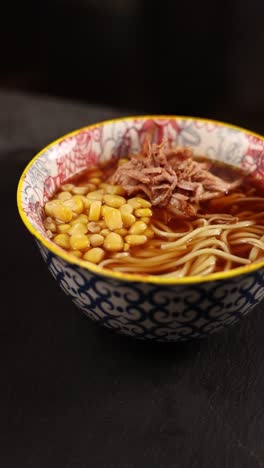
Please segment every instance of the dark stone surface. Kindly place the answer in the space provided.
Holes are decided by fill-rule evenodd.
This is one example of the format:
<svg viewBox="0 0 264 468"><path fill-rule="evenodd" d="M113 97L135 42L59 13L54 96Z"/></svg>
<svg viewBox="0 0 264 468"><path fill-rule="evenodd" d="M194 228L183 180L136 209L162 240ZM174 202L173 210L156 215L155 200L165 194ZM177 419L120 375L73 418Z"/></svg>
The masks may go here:
<svg viewBox="0 0 264 468"><path fill-rule="evenodd" d="M45 266L32 239L23 226L16 211L15 192L19 176L27 161L46 143L66 132L91 122L118 115L118 112L58 101L2 93L0 95L0 145L2 214L6 219L1 224L1 264L2 274L0 328L1 383L0 388L0 466L4 468L200 468L259 468L264 466L264 314L263 303L238 325L208 339L179 345L158 345L139 342L115 335L98 327L81 314L58 287Z"/></svg>

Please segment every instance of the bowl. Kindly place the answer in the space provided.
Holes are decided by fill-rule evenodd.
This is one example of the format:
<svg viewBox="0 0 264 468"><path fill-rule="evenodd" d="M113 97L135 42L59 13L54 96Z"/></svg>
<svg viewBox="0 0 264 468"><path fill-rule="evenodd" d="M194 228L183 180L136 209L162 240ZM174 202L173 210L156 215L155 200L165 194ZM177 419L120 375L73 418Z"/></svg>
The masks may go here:
<svg viewBox="0 0 264 468"><path fill-rule="evenodd" d="M113 157L120 156L139 150L144 135L151 125L155 125L155 141L160 142L164 136L175 144L192 147L193 151L244 169L255 176L264 180L264 137L252 132L226 123L199 118L176 116L139 116L106 121L77 130L58 139L39 152L26 167L19 182L17 196L19 213L26 227L34 237L41 253L51 273L65 293L70 296L76 306L80 309L92 320L114 331L140 339L164 342L175 342L204 337L236 322L254 308L264 297L264 261L244 266L225 272L217 273L203 277L198 276L175 279L151 275L145 276L108 271L73 257L56 245L47 237L42 221L43 205L63 182L98 161L106 161Z"/></svg>

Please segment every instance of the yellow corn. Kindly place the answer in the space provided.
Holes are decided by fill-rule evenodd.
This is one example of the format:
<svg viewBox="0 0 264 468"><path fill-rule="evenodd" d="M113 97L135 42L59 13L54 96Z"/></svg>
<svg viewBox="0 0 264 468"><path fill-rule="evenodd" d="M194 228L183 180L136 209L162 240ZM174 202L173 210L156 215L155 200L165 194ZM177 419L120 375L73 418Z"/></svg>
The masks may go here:
<svg viewBox="0 0 264 468"><path fill-rule="evenodd" d="M61 247L66 249L70 248L70 239L69 235L65 233L61 233L61 234L56 235L53 239L54 242Z"/></svg>
<svg viewBox="0 0 264 468"><path fill-rule="evenodd" d="M69 207L62 205L55 205L53 208L53 217L64 223L71 221L73 215L72 211Z"/></svg>
<svg viewBox="0 0 264 468"><path fill-rule="evenodd" d="M124 248L123 247L124 243L122 238L119 234L112 232L106 236L106 237L104 241L104 248L107 250L115 252L120 251Z"/></svg>
<svg viewBox="0 0 264 468"><path fill-rule="evenodd" d="M84 208L84 204L82 199L81 196L75 195L72 198L63 202L63 205L69 208L74 212L78 214L81 214Z"/></svg>
<svg viewBox="0 0 264 468"><path fill-rule="evenodd" d="M147 200L141 197L136 197L136 200L140 203L142 208L149 208L151 207L151 203Z"/></svg>
<svg viewBox="0 0 264 468"><path fill-rule="evenodd" d="M68 199L72 198L72 194L68 191L63 191L58 194L58 199L62 201L68 200Z"/></svg>
<svg viewBox="0 0 264 468"><path fill-rule="evenodd" d="M154 237L154 233L152 229L148 227L144 232L144 235L148 237L150 239Z"/></svg>
<svg viewBox="0 0 264 468"><path fill-rule="evenodd" d="M110 233L110 230L108 229L102 229L100 233L102 235L105 237Z"/></svg>
<svg viewBox="0 0 264 468"><path fill-rule="evenodd" d="M127 228L129 228L136 220L135 216L132 214L126 213L122 213L121 215L124 227Z"/></svg>
<svg viewBox="0 0 264 468"><path fill-rule="evenodd" d="M134 209L146 208L151 207L151 203L148 201L140 197L133 197L135 198L128 199L127 203L132 205Z"/></svg>
<svg viewBox="0 0 264 468"><path fill-rule="evenodd" d="M92 234L89 238L91 246L96 247L97 247L103 244L104 243L104 239L103 235L99 234Z"/></svg>
<svg viewBox="0 0 264 468"><path fill-rule="evenodd" d="M111 230L119 229L123 228L123 223L120 211L118 209L105 206L104 209L104 217L107 228L109 228Z"/></svg>
<svg viewBox="0 0 264 468"><path fill-rule="evenodd" d="M98 178L102 177L103 174L101 170L95 167L90 169L88 174L87 174L89 178L96 177L100 177Z"/></svg>
<svg viewBox="0 0 264 468"><path fill-rule="evenodd" d="M102 219L98 222L98 225L102 228L100 229L105 229L106 227L105 221L106 220ZM102 206L101 213L102 215L102 210L103 208Z"/></svg>
<svg viewBox="0 0 264 468"><path fill-rule="evenodd" d="M98 200L93 200L90 207L89 212L89 220L92 221L98 221L100 220L101 212L101 208L102 202Z"/></svg>
<svg viewBox="0 0 264 468"><path fill-rule="evenodd" d="M118 195L105 194L103 198L103 199L106 204L107 205L114 208L119 208L126 203L126 202L125 198Z"/></svg>
<svg viewBox="0 0 264 468"><path fill-rule="evenodd" d="M103 260L105 253L103 249L98 247L95 247L91 249L84 254L83 259L92 263L97 264L101 262Z"/></svg>
<svg viewBox="0 0 264 468"><path fill-rule="evenodd" d="M85 214L81 214L79 215L73 220L71 222L72 225L78 223L78 222L86 224L87 222L88 224L88 216Z"/></svg>
<svg viewBox="0 0 264 468"><path fill-rule="evenodd" d="M52 232L56 232L57 228L56 224L55 223L51 217L47 217L44 221L43 223L46 230L50 230Z"/></svg>
<svg viewBox="0 0 264 468"><path fill-rule="evenodd" d="M65 184L61 186L61 189L64 191L72 191L72 190L74 187L74 185L69 183L70 184Z"/></svg>
<svg viewBox="0 0 264 468"><path fill-rule="evenodd" d="M84 186L77 186L72 189L73 194L80 195L86 195L88 191L88 188Z"/></svg>
<svg viewBox="0 0 264 468"><path fill-rule="evenodd" d="M101 227L99 223L93 222L89 222L87 228L88 226L88 231L92 233L99 233L101 231Z"/></svg>
<svg viewBox="0 0 264 468"><path fill-rule="evenodd" d="M86 234L88 230L87 226L88 225L80 222L77 222L70 228L69 233L71 235L82 234Z"/></svg>
<svg viewBox="0 0 264 468"><path fill-rule="evenodd" d="M136 196L135 198L128 199L127 202L129 204L134 208L132 209L137 209L141 208L141 203L137 200Z"/></svg>
<svg viewBox="0 0 264 468"><path fill-rule="evenodd" d="M143 216L142 218L141 216L141 221L146 222L144 223L149 224L150 220L150 217L147 217Z"/></svg>
<svg viewBox="0 0 264 468"><path fill-rule="evenodd" d="M105 183L101 183L100 186L101 189L105 189L104 190L106 194L121 195L121 196L125 195L125 191L123 187L119 185L113 185Z"/></svg>
<svg viewBox="0 0 264 468"><path fill-rule="evenodd" d="M46 230L46 235L49 237L47 238L52 238L54 235L50 230Z"/></svg>
<svg viewBox="0 0 264 468"><path fill-rule="evenodd" d="M138 208L140 209L136 209L135 212L134 212L137 217L148 217L152 216L152 211L148 208Z"/></svg>
<svg viewBox="0 0 264 468"><path fill-rule="evenodd" d="M140 220L132 224L129 230L129 233L132 234L143 234L146 229L148 228L147 224Z"/></svg>
<svg viewBox="0 0 264 468"><path fill-rule="evenodd" d="M75 234L77 235L72 235L70 238L70 245L73 250L82 250L87 248L91 245L90 244L88 237L84 234Z"/></svg>
<svg viewBox="0 0 264 468"><path fill-rule="evenodd" d="M46 215L50 217L54 217L53 213L54 207L62 204L60 200L51 200L46 203L44 208L45 212Z"/></svg>
<svg viewBox="0 0 264 468"><path fill-rule="evenodd" d="M121 214L132 214L133 212L133 208L131 204L126 203L124 204L120 207L120 210Z"/></svg>
<svg viewBox="0 0 264 468"><path fill-rule="evenodd" d="M101 183L101 179L97 177L90 177L88 181L93 184L98 185Z"/></svg>
<svg viewBox="0 0 264 468"><path fill-rule="evenodd" d="M126 229L122 228L121 229L117 229L113 231L115 232L123 237L128 234L128 231Z"/></svg>
<svg viewBox="0 0 264 468"><path fill-rule="evenodd" d="M70 250L69 253L70 254L78 258L81 258L82 256L82 255L81 251L77 250Z"/></svg>
<svg viewBox="0 0 264 468"><path fill-rule="evenodd" d="M57 227L58 232L61 233L66 233L70 230L71 226L70 224L59 224Z"/></svg>
<svg viewBox="0 0 264 468"><path fill-rule="evenodd" d="M124 252L128 252L130 248L130 245L128 243L124 243L124 247L123 248Z"/></svg>
<svg viewBox="0 0 264 468"><path fill-rule="evenodd" d="M95 184L89 183L84 183L86 184L82 185L86 187L88 192L91 192L96 190L97 186Z"/></svg>
<svg viewBox="0 0 264 468"><path fill-rule="evenodd" d="M95 200L102 201L103 199L103 190L99 189L101 190L96 190L92 192L89 192L86 196L88 200Z"/></svg>
<svg viewBox="0 0 264 468"><path fill-rule="evenodd" d="M126 242L130 245L133 246L141 245L145 243L147 243L146 242L148 238L144 235L142 235L130 234L125 237Z"/></svg>
<svg viewBox="0 0 264 468"><path fill-rule="evenodd" d="M90 206L92 202L92 199L89 199L85 197L82 198L85 210L89 211Z"/></svg>

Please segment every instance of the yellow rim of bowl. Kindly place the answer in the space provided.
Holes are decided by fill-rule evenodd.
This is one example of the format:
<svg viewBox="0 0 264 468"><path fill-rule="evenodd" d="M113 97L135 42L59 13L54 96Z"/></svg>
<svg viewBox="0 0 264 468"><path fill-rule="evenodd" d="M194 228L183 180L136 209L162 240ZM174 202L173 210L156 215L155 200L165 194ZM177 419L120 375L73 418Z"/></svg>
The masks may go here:
<svg viewBox="0 0 264 468"><path fill-rule="evenodd" d="M27 215L24 210L22 204L22 189L25 177L29 169L40 156L50 148L68 137L73 136L85 130L96 128L96 127L121 121L154 119L163 120L173 119L178 120L192 121L194 120L199 122L215 124L239 131L258 138L264 142L264 137L254 132L241 127L220 121L211 119L201 118L188 116L168 115L141 115L139 116L132 116L107 120L83 127L66 134L52 142L35 155L26 166L19 180L17 191L17 203L20 216L24 224L31 233L37 239L50 251L69 263L79 266L91 272L114 279L122 280L132 282L138 282L153 283L162 285L199 283L226 279L249 273L264 267L264 261L250 264L225 272L214 273L206 276L196 276L180 278L166 278L156 275L145 275L116 272L104 269L98 266L73 257L59 247L51 241L45 238L36 230L28 219Z"/></svg>

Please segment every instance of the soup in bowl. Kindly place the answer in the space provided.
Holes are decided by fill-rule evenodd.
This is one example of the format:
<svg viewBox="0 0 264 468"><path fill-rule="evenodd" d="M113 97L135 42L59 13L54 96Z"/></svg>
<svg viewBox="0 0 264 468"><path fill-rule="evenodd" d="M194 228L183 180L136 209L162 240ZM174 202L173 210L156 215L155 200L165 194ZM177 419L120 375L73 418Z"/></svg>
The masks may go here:
<svg viewBox="0 0 264 468"><path fill-rule="evenodd" d="M167 116L143 116L106 121L73 132L52 143L33 158L21 176L18 188L18 208L23 221L36 240L42 255L54 277L79 308L93 320L118 332L138 338L160 341L178 341L205 336L238 320L263 299L264 289L264 138L254 133L225 123L195 118Z"/></svg>

